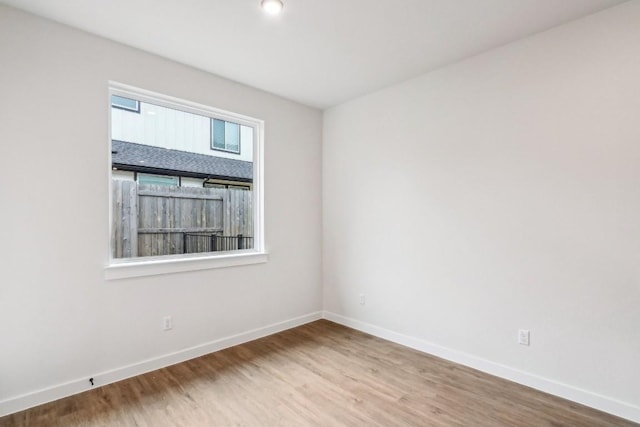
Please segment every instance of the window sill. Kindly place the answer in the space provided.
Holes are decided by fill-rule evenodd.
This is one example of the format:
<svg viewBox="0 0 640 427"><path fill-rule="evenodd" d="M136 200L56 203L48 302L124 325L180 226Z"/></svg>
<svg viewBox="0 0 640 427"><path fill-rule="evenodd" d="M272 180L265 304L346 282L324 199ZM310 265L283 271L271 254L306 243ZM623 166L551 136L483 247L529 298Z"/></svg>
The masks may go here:
<svg viewBox="0 0 640 427"><path fill-rule="evenodd" d="M182 256L157 257L156 259L148 260L133 260L129 259L125 260L113 260L110 265L106 266L104 271L106 280L115 280L129 278L185 272L229 267L265 263L268 261L268 254L264 252L255 252L233 253L213 256L209 254L198 255L186 257Z"/></svg>

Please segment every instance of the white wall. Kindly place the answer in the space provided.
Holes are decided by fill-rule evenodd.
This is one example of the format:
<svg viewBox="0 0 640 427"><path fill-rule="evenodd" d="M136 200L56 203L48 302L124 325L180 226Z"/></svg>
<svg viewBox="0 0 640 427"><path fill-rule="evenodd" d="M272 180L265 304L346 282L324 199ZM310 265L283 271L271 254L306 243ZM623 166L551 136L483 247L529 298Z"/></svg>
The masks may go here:
<svg viewBox="0 0 640 427"><path fill-rule="evenodd" d="M640 420L640 112L640 2L634 1L487 53L325 111L323 132L324 284L325 310L346 322L395 333L478 366L484 365L525 377L585 398ZM531 329L531 347L516 344L517 328ZM366 306L359 305L359 293L366 293Z"/></svg>
<svg viewBox="0 0 640 427"><path fill-rule="evenodd" d="M201 344L315 313L321 309L321 115L320 111L12 9L0 5L0 138L2 142L0 165L0 188L2 234L0 280L0 414L62 391L78 392L92 375L129 366L128 373L137 373L130 365ZM109 79L265 120L265 230L269 261L263 264L106 282L103 269L108 260L109 104L107 85ZM172 314L175 328L169 332L161 332L161 318ZM59 387L50 394L36 392L47 387ZM34 400L19 395L35 393Z"/></svg>

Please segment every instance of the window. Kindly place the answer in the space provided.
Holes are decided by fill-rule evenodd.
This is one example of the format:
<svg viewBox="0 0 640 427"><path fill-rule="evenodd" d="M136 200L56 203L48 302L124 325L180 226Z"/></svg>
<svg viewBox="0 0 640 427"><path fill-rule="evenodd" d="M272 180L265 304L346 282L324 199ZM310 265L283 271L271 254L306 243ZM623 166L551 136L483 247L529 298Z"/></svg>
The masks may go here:
<svg viewBox="0 0 640 427"><path fill-rule="evenodd" d="M241 139L241 127L239 124L219 119L211 119L212 148L215 150L221 150L236 153L240 153Z"/></svg>
<svg viewBox="0 0 640 427"><path fill-rule="evenodd" d="M203 182L203 187L214 188L232 188L246 190L251 190L251 183L244 184L244 183L241 184L237 182L219 180L209 179Z"/></svg>
<svg viewBox="0 0 640 427"><path fill-rule="evenodd" d="M147 174L137 174L137 180L138 184L150 184L154 185L175 186L179 186L179 178L175 176L170 176Z"/></svg>
<svg viewBox="0 0 640 427"><path fill-rule="evenodd" d="M110 201L111 267L156 260L164 262L180 261L180 271L184 271L184 260L224 259L223 265L235 265L252 262L229 261L231 256L263 255L258 262L265 262L262 233L261 162L262 121L211 107L118 84L111 84L111 182ZM226 151L237 153L232 156L210 149L216 131L220 133ZM126 111L135 107L140 114L132 115ZM221 183L225 185L212 186L208 183Z"/></svg>
<svg viewBox="0 0 640 427"><path fill-rule="evenodd" d="M116 95L112 95L111 99L112 107L118 108L135 112L139 114L140 110L139 101L132 99Z"/></svg>

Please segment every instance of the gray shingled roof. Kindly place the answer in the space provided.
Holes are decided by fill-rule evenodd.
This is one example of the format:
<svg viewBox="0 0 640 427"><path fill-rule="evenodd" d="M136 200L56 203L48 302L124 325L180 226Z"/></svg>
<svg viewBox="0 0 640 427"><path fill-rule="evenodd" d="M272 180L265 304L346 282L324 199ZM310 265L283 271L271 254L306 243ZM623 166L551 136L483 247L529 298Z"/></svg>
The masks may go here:
<svg viewBox="0 0 640 427"><path fill-rule="evenodd" d="M206 178L228 179L246 182L252 182L253 176L253 163L251 162L193 153L116 140L112 140L112 165L119 169L143 172Z"/></svg>

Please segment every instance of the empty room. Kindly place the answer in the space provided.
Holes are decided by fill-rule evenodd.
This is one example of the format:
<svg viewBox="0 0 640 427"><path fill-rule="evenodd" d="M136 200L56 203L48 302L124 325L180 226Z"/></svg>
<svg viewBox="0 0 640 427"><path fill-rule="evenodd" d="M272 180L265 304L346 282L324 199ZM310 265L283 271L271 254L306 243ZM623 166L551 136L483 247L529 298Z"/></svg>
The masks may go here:
<svg viewBox="0 0 640 427"><path fill-rule="evenodd" d="M158 0L0 0L0 140L2 251L0 274L0 427L53 426L640 426L640 0Z"/></svg>

